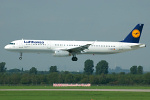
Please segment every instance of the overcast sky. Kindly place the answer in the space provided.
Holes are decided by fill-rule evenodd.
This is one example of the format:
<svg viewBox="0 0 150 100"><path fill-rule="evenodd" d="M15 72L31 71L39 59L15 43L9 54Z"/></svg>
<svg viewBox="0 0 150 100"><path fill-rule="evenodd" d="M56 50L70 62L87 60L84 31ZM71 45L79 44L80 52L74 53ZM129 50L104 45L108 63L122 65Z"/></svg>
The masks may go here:
<svg viewBox="0 0 150 100"><path fill-rule="evenodd" d="M114 68L117 66L127 69L134 65L142 65L145 71L150 71L150 24L150 0L0 0L0 62L6 62L7 69L17 68L21 69L28 70L32 67L36 67L37 69L42 71L49 70L49 67L55 65L57 66L59 71L63 70L68 71L74 71L83 70L84 66L84 60L90 59L94 61L95 67L97 63L102 60L106 60L109 64L109 68ZM148 47L137 50L118 54L108 55L78 55L78 61L76 62L71 61L71 57L53 57L52 54L36 54L32 53L28 54L23 54L23 58L21 62L19 59L19 53L15 53L4 50L4 46L14 40L22 39L32 39L55 40L85 40L96 41L94 40L103 41L119 41L124 39L128 34L138 23L143 23L144 26L140 42L145 43Z"/></svg>

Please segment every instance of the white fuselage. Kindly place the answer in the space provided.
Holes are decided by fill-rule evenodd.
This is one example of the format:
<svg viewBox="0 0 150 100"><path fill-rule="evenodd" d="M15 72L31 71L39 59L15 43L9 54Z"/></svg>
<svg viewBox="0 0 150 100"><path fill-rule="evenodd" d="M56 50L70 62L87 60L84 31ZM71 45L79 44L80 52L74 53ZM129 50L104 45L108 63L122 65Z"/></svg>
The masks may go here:
<svg viewBox="0 0 150 100"><path fill-rule="evenodd" d="M119 53L127 51L134 50L140 48L145 47L145 44L135 43L116 42L109 42L91 41L71 41L53 40L15 40L17 41L13 41L9 44L5 46L5 49L9 51L11 51L23 53L55 53L55 51L60 50L65 50L82 46L88 44L92 44L88 47L89 48L77 53L78 54L110 54Z"/></svg>

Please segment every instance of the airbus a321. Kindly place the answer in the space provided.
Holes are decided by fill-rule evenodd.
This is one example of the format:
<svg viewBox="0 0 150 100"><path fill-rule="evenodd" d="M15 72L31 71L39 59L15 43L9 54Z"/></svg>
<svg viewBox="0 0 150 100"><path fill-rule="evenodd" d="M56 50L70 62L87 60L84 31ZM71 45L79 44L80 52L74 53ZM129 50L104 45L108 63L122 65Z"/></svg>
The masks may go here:
<svg viewBox="0 0 150 100"><path fill-rule="evenodd" d="M134 29L130 32L124 40L117 42L111 42L93 41L71 41L53 40L24 40L26 39L12 41L12 42L3 48L9 51L21 53L19 58L21 61L22 57L22 54L25 53L52 53L54 57L55 56L59 57L72 56L72 61L76 61L78 60L77 55L80 54L93 54L91 55L98 54L111 54L120 53L124 52L141 48L146 47L146 45L139 42L144 24L137 24Z"/></svg>

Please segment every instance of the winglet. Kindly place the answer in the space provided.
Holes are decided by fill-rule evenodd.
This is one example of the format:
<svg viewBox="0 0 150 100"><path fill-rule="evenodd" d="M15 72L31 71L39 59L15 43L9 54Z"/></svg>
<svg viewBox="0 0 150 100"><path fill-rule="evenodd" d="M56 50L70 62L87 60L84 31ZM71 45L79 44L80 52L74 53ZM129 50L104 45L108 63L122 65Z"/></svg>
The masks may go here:
<svg viewBox="0 0 150 100"><path fill-rule="evenodd" d="M123 41L119 41L122 42L135 43L139 43L140 38L142 33L142 31L144 24L137 24L135 27L128 35Z"/></svg>

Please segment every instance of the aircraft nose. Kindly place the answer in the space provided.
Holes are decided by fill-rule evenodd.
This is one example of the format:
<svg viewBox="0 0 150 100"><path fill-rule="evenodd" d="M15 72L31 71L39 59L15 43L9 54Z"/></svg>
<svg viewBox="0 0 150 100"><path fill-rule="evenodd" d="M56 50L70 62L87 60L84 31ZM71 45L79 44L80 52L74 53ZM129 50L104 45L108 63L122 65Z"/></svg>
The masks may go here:
<svg viewBox="0 0 150 100"><path fill-rule="evenodd" d="M10 49L9 48L7 44L4 48L6 50Z"/></svg>

